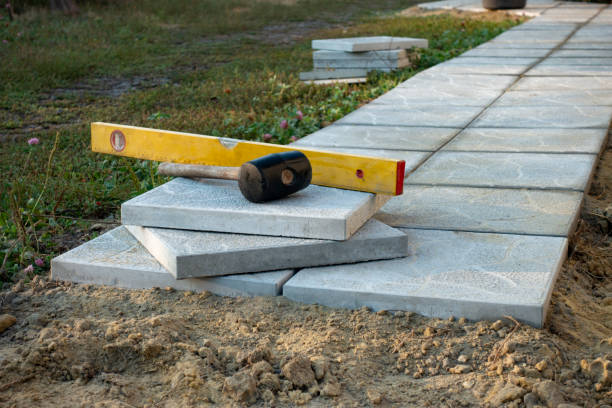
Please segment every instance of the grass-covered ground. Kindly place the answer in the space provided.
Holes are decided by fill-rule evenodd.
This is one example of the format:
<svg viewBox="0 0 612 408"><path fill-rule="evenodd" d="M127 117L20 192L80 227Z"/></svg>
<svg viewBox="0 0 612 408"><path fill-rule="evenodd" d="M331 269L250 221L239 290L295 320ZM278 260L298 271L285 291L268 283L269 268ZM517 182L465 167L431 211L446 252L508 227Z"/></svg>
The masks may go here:
<svg viewBox="0 0 612 408"><path fill-rule="evenodd" d="M31 264L35 272L46 270L52 257L96 233L99 223L115 221L121 202L160 183L154 175L154 163L100 155L89 152L89 123L97 120L262 141L265 133L272 135L271 143L288 143L334 121L424 69L484 42L517 23L516 18L483 19L467 15L400 16L394 12L415 4L411 1L389 0L372 2L363 0L325 1L321 0L227 1L146 0L137 2L112 2L102 6L83 6L76 17L34 9L26 10L12 22L4 15L0 21L0 247L0 285ZM419 52L420 58L413 67L389 74L371 74L367 84L317 87L298 82L298 73L312 68L310 40L316 38L365 35L390 35L428 38L431 48ZM290 121L287 130L278 127L282 120ZM298 109L305 117L297 120ZM35 137L39 144L27 143Z"/></svg>

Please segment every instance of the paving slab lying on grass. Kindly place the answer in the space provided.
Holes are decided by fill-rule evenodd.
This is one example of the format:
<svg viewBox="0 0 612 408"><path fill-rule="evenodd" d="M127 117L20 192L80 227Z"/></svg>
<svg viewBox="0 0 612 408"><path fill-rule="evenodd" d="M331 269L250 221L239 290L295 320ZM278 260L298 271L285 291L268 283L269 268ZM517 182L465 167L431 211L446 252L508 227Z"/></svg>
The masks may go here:
<svg viewBox="0 0 612 408"><path fill-rule="evenodd" d="M319 50L315 50L313 53L313 60L341 60L341 59L349 61L381 61L379 60L395 61L409 57L409 53L404 49L397 49L395 50L382 50L376 51L354 52Z"/></svg>
<svg viewBox="0 0 612 408"><path fill-rule="evenodd" d="M313 60L313 66L315 70L326 69L336 69L340 70L345 69L360 69L385 71L398 69L407 67L411 65L411 61L407 57L396 61L382 60L358 61L349 61L341 59L339 60Z"/></svg>
<svg viewBox="0 0 612 408"><path fill-rule="evenodd" d="M327 69L321 68L319 69L314 69L313 71L303 72L299 72L299 79L302 81L312 81L316 80L337 79L352 78L367 77L368 70L364 68L345 68L337 69L331 68ZM383 71L385 69L380 69Z"/></svg>
<svg viewBox="0 0 612 408"><path fill-rule="evenodd" d="M372 37L360 37L332 39L312 40L312 48L316 50L323 50L355 52L385 50L402 49L408 49L413 47L424 48L428 48L428 41L425 39L401 37L378 36Z"/></svg>
<svg viewBox="0 0 612 408"><path fill-rule="evenodd" d="M582 77L564 76L556 76L554 77L534 77L522 78L510 89L513 91L527 91L550 90L572 90L576 91L591 90L612 90L612 78L606 76L592 77L586 78Z"/></svg>
<svg viewBox="0 0 612 408"><path fill-rule="evenodd" d="M275 270L358 262L379 259L388 259L407 256L406 236L401 232L376 220L369 220L351 239L344 241L335 241L278 237L164 229L133 226L125 226L151 254L162 265L177 279L218 276Z"/></svg>
<svg viewBox="0 0 612 408"><path fill-rule="evenodd" d="M422 126L443 127L464 127L481 112L481 107L440 106L414 107L410 109L403 109L400 107L385 105L370 104L349 114L335 123L342 124L386 125L395 126L413 126L418 127Z"/></svg>
<svg viewBox="0 0 612 408"><path fill-rule="evenodd" d="M543 91L513 91L507 92L496 101L495 106L594 106L598 105L603 106L608 106L612 105L612 92L605 90L584 90L580 91L570 90L553 91L549 90Z"/></svg>
<svg viewBox="0 0 612 408"><path fill-rule="evenodd" d="M338 125L334 124L311 134L295 142L292 146L335 147L355 147L400 150L435 151L459 132L459 128L408 127L356 125Z"/></svg>
<svg viewBox="0 0 612 408"><path fill-rule="evenodd" d="M334 307L355 308L367 306L375 310L411 310L426 316L443 318L463 316L473 320L488 319L493 320L507 314L534 326L541 327L545 318L552 289L567 250L567 238L541 237L501 234L480 234L460 232L406 230L412 253L409 257L394 260L371 262L350 265L304 269L300 271L285 284L283 294L290 299L306 303L316 303Z"/></svg>
<svg viewBox="0 0 612 408"><path fill-rule="evenodd" d="M563 154L487 152L439 152L431 157L413 173L406 178L405 182L410 184L443 185L526 188L558 189L584 191L588 186L597 156L590 154Z"/></svg>
<svg viewBox="0 0 612 408"><path fill-rule="evenodd" d="M236 181L207 179L202 181L177 178L124 203L121 208L123 224L166 228L262 235L339 240L349 239L390 197L356 191L336 189L312 185L285 198L261 204L251 203L242 196Z"/></svg>
<svg viewBox="0 0 612 408"><path fill-rule="evenodd" d="M507 106L501 106L493 105L484 112L471 126L476 127L509 128L608 128L612 115L612 111L609 107L595 106L559 106L553 107L547 106L529 107Z"/></svg>
<svg viewBox="0 0 612 408"><path fill-rule="evenodd" d="M64 254L53 259L51 265L51 278L55 280L63 280L81 283L113 286L134 289L140 289L158 287L162 288L169 287L181 290L207 291L224 296L275 296L281 294L283 284L294 274L292 270L246 274L209 278L200 278L177 280L163 268L147 250L129 233L125 227L121 226Z"/></svg>
<svg viewBox="0 0 612 408"><path fill-rule="evenodd" d="M583 193L566 191L457 187L404 185L404 194L393 198L376 214L375 218L393 227L417 228L482 232L511 233L533 235L566 236L572 231L582 202Z"/></svg>
<svg viewBox="0 0 612 408"><path fill-rule="evenodd" d="M587 153L596 154L600 152L607 135L607 129L567 129L491 128L467 128L457 135L449 144L444 147L444 151L471 151L514 152L567 153Z"/></svg>

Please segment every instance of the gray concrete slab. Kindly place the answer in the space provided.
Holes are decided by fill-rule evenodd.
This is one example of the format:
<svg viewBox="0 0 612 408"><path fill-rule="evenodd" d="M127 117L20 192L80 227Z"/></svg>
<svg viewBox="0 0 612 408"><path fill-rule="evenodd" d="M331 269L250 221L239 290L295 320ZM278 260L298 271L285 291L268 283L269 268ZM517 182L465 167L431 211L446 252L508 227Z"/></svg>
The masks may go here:
<svg viewBox="0 0 612 408"><path fill-rule="evenodd" d="M442 127L464 127L475 117L481 112L481 107L433 106L403 108L394 106L369 104L349 114L335 123L342 124L383 125L394 126L412 126L419 127L423 126Z"/></svg>
<svg viewBox="0 0 612 408"><path fill-rule="evenodd" d="M533 153L481 152L438 152L404 180L409 184L474 186L485 187L498 187L554 189L584 191L590 180L597 156L592 154L555 154Z"/></svg>
<svg viewBox="0 0 612 408"><path fill-rule="evenodd" d="M612 66L596 65L563 65L552 63L543 63L534 67L525 73L525 76L612 76Z"/></svg>
<svg viewBox="0 0 612 408"><path fill-rule="evenodd" d="M504 57L470 56L461 55L446 62L449 64L476 65L497 65L508 66L517 65L526 67L537 62L541 58L535 57Z"/></svg>
<svg viewBox="0 0 612 408"><path fill-rule="evenodd" d="M399 61L397 60L408 58L410 54L404 49L397 49L393 50L384 50L376 51L354 52L334 51L322 50L317 50L313 52L313 61L319 60L321 61L328 60L364 61L377 61L381 60L390 61Z"/></svg>
<svg viewBox="0 0 612 408"><path fill-rule="evenodd" d="M420 106L433 105L456 106L474 106L483 107L489 104L502 94L502 90L451 88L440 87L428 90L424 92L422 87L396 87L378 98L371 102L371 104L401 105Z"/></svg>
<svg viewBox="0 0 612 408"><path fill-rule="evenodd" d="M406 237L403 233L376 220L370 220L347 241L335 241L221 233L179 230L130 226L125 226L163 267L177 279L208 277L318 266L332 265L401 257L407 255L407 246Z"/></svg>
<svg viewBox="0 0 612 408"><path fill-rule="evenodd" d="M435 151L459 132L458 128L407 127L352 125L338 125L334 124L311 134L297 141L293 145L299 146L322 147L350 147L424 151Z"/></svg>
<svg viewBox="0 0 612 408"><path fill-rule="evenodd" d="M577 24L571 23L540 22L539 19L532 19L512 28L513 31L530 31L549 30L554 31L561 30L568 34L578 26Z"/></svg>
<svg viewBox="0 0 612 408"><path fill-rule="evenodd" d="M543 106L533 107L499 106L493 105L484 112L472 125L472 127L511 128L608 128L612 114L612 109L605 106L566 106Z"/></svg>
<svg viewBox="0 0 612 408"><path fill-rule="evenodd" d="M504 90L509 86L513 84L517 77L502 75L467 75L447 74L439 72L433 72L429 69L412 77L398 86L402 88L413 88L425 93L442 91L453 92L458 92L462 91L468 93L474 90Z"/></svg>
<svg viewBox="0 0 612 408"><path fill-rule="evenodd" d="M612 47L611 49L595 50L573 49L560 49L552 53L550 57L576 58L579 62L584 58L598 58L596 57L612 58Z"/></svg>
<svg viewBox="0 0 612 408"><path fill-rule="evenodd" d="M594 50L612 50L612 43L587 43L579 41L574 41L570 38L560 49L571 49Z"/></svg>
<svg viewBox="0 0 612 408"><path fill-rule="evenodd" d="M591 90L612 90L612 78L606 76L586 78L580 77L568 76L566 77L540 77L522 78L510 89L514 91L528 91L551 90L572 90L576 91Z"/></svg>
<svg viewBox="0 0 612 408"><path fill-rule="evenodd" d="M207 231L320 239L344 240L349 238L388 200L387 196L348 190L343 190L312 185L288 197L262 204L251 203L242 196L236 181L207 179L200 181L177 178L122 204L122 223L128 225Z"/></svg>
<svg viewBox="0 0 612 408"><path fill-rule="evenodd" d="M548 65L581 65L585 66L596 65L601 65L608 66L612 65L612 51L610 57L588 57L584 56L580 58L570 57L558 57L553 55L545 60L540 64L541 66Z"/></svg>
<svg viewBox="0 0 612 408"><path fill-rule="evenodd" d="M484 232L509 233L532 235L567 236L573 230L581 205L583 194L579 192L567 191L483 188L430 186L420 186L404 185L404 194L393 198L376 214L375 218L391 226L397 227Z"/></svg>
<svg viewBox="0 0 612 408"><path fill-rule="evenodd" d="M564 129L492 128L467 128L457 135L449 144L444 147L444 151L480 151L503 152L530 152L553 153L584 153L599 154L607 135L607 129Z"/></svg>
<svg viewBox="0 0 612 408"><path fill-rule="evenodd" d="M472 75L511 75L515 76L520 75L528 69L528 66L512 65L495 65L491 64L481 65L455 64L451 62L445 62L428 69L430 73L446 74L465 75L471 74Z"/></svg>
<svg viewBox="0 0 612 408"><path fill-rule="evenodd" d="M328 79L351 78L366 77L369 70L362 68L353 68L333 69L314 69L313 71L303 72L299 72L299 79L302 81L326 80Z"/></svg>
<svg viewBox="0 0 612 408"><path fill-rule="evenodd" d="M591 106L608 106L612 105L612 92L605 90L585 90L581 91L569 90L554 91L548 90L543 91L513 91L507 92L496 101L495 106Z"/></svg>
<svg viewBox="0 0 612 408"><path fill-rule="evenodd" d="M372 37L360 37L316 40L312 40L312 48L316 50L344 51L349 52L374 51L380 50L409 49L413 47L420 48L428 48L428 42L426 39L402 37L380 36Z"/></svg>
<svg viewBox="0 0 612 408"><path fill-rule="evenodd" d="M410 151L404 150L382 149L365 148L345 147L325 147L325 150L357 155L372 157L390 158L405 161L405 170L406 174L415 168L431 154L431 152L423 151Z"/></svg>
<svg viewBox="0 0 612 408"><path fill-rule="evenodd" d="M475 320L485 319L494 320L510 315L525 323L538 327L543 325L554 283L567 253L567 238L541 237L501 234L479 234L460 232L406 230L409 240L413 246L413 253L408 257L395 260L372 262L342 266L304 269L298 272L284 285L284 296L300 302L355 309L366 306L376 310L408 310L431 317L447 318L460 316Z"/></svg>
<svg viewBox="0 0 612 408"><path fill-rule="evenodd" d="M282 293L282 286L293 274L292 270L235 275L220 277L177 280L163 268L145 248L129 233L125 227L121 226L104 234L97 238L53 259L51 263L51 279L88 284L105 285L131 289L160 288L170 287L181 290L202 291L209 291L215 294L225 296L274 296Z"/></svg>
<svg viewBox="0 0 612 408"><path fill-rule="evenodd" d="M502 48L507 49L538 49L551 50L557 47L559 43L551 42L499 42L489 41L489 42L479 45L478 49L498 49Z"/></svg>
<svg viewBox="0 0 612 408"><path fill-rule="evenodd" d="M315 70L326 69L356 69L379 70L393 70L408 67L411 65L411 61L407 57L396 61L384 60L368 60L358 61L339 59L341 60L332 60L328 59L324 60L313 60L313 66Z"/></svg>
<svg viewBox="0 0 612 408"><path fill-rule="evenodd" d="M488 47L482 48L480 46L461 54L461 57L482 57L495 58L528 57L543 57L550 51L547 49L540 49L536 48L532 49L526 48L492 48Z"/></svg>
<svg viewBox="0 0 612 408"><path fill-rule="evenodd" d="M555 30L509 30L499 35L489 42L493 44L501 44L510 43L515 44L519 43L536 44L540 43L557 45L567 38L573 29L573 27L567 27L565 28L559 28Z"/></svg>

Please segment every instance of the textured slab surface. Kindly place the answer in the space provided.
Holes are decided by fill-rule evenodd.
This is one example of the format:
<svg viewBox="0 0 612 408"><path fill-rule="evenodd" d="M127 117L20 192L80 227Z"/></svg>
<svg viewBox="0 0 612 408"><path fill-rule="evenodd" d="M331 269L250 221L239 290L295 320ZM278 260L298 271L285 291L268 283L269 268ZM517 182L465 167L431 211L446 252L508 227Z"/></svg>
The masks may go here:
<svg viewBox="0 0 612 408"><path fill-rule="evenodd" d="M577 61L581 61L583 57L591 58L594 57L601 57L612 58L612 49L608 50L595 50L573 49L561 49L552 53L551 56L552 57L577 58Z"/></svg>
<svg viewBox="0 0 612 408"><path fill-rule="evenodd" d="M566 90L556 91L547 90L545 91L515 91L507 92L497 100L495 106L576 106L603 105L608 106L612 105L612 93L608 90L594 90L570 91Z"/></svg>
<svg viewBox="0 0 612 408"><path fill-rule="evenodd" d="M405 185L404 194L390 200L374 217L390 226L399 227L488 232L511 233L537 235L566 236L573 228L582 200L582 193L570 191L550 191L536 190L425 186L415 186Z"/></svg>
<svg viewBox="0 0 612 408"><path fill-rule="evenodd" d="M438 105L463 107L470 106L483 107L489 104L502 94L501 90L455 88L440 87L438 88L427 89L427 92L423 92L423 86L410 88L402 87L397 87L374 100L372 104L400 105L419 106Z"/></svg>
<svg viewBox="0 0 612 408"><path fill-rule="evenodd" d="M391 126L409 126L458 127L462 127L466 125L481 112L481 108L477 107L437 106L403 108L392 106L371 104L361 108L349 114L335 123L342 124L388 125Z"/></svg>
<svg viewBox="0 0 612 408"><path fill-rule="evenodd" d="M487 47L483 48L477 47L462 54L460 56L469 57L507 57L544 57L549 51L546 49L540 49L536 48L532 49L500 48L495 48Z"/></svg>
<svg viewBox="0 0 612 408"><path fill-rule="evenodd" d="M387 60L396 61L399 59L407 58L409 54L405 49L397 49L395 50L383 50L377 51L355 52L334 51L322 50L317 50L313 52L313 60L339 60L341 59L353 61L372 60Z"/></svg>
<svg viewBox="0 0 612 408"><path fill-rule="evenodd" d="M543 63L531 69L524 74L527 76L612 76L612 67L603 65L559 65L545 64Z"/></svg>
<svg viewBox="0 0 612 408"><path fill-rule="evenodd" d="M299 271L284 285L284 296L300 302L322 304L335 307L356 308L367 306L375 310L410 310L427 316L444 318L463 316L473 320L486 319L493 320L509 315L540 328L545 320L549 300L554 283L567 252L567 242L565 238L491 234L479 234L459 232L406 230L412 249L411 255L407 258L332 267L312 268Z"/></svg>
<svg viewBox="0 0 612 408"><path fill-rule="evenodd" d="M612 90L612 78L603 76L605 77L593 77L589 78L577 77L530 77L520 79L512 88L512 90L528 91L549 90L573 90L577 91L586 90Z"/></svg>
<svg viewBox="0 0 612 408"><path fill-rule="evenodd" d="M324 60L314 60L313 63L315 70L332 68L335 69L356 69L379 70L392 70L407 67L411 65L409 58L403 58L395 61L387 60L355 60L357 61L343 59L335 60L326 59Z"/></svg>
<svg viewBox="0 0 612 408"><path fill-rule="evenodd" d="M242 196L235 181L209 179L201 182L187 179L177 178L167 183L122 204L122 224L181 229L309 238L340 240L346 240L363 225L389 197L354 191L329 188L312 185L288 197L263 204L255 204L248 201Z"/></svg>
<svg viewBox="0 0 612 408"><path fill-rule="evenodd" d="M440 185L452 185L494 187L560 189L582 191L586 188L597 156L589 154L564 154L514 153L466 152L439 152L430 158L412 174L406 178L406 183L415 184Z"/></svg>
<svg viewBox="0 0 612 408"><path fill-rule="evenodd" d="M159 287L171 287L182 290L206 291L225 296L272 296L281 294L283 284L293 275L293 271L281 271L208 278L199 278L180 280L175 280L124 227L119 227L52 260L51 269L52 279L136 289Z"/></svg>
<svg viewBox="0 0 612 408"><path fill-rule="evenodd" d="M297 141L293 145L302 146L325 147L349 147L403 150L433 151L437 149L453 137L460 129L454 128L410 127L377 126L359 125L332 125L324 128Z"/></svg>
<svg viewBox="0 0 612 408"><path fill-rule="evenodd" d="M125 226L153 256L159 262L177 279L218 276L285 269L295 269L303 267L341 264L380 259L389 259L407 255L407 241L403 233L376 220L370 220L348 241L335 241L221 233L177 230L131 226Z"/></svg>
<svg viewBox="0 0 612 408"><path fill-rule="evenodd" d="M315 40L312 40L312 49L353 52L401 49L408 49L413 47L422 48L428 48L428 43L426 39L401 37L379 36L374 37L361 37Z"/></svg>
<svg viewBox="0 0 612 408"><path fill-rule="evenodd" d="M484 64L482 65L456 64L449 62L436 65L428 70L431 73L465 75L469 74L496 75L519 75L526 71L528 67L519 65L504 65Z"/></svg>
<svg viewBox="0 0 612 408"><path fill-rule="evenodd" d="M471 90L504 90L509 86L513 84L517 77L502 75L467 75L446 74L427 70L409 79L397 86L403 88L414 88L419 89L422 93L426 90L429 92L438 90L443 91L452 92L456 91L471 92Z"/></svg>
<svg viewBox="0 0 612 408"><path fill-rule="evenodd" d="M531 152L580 153L586 153L599 154L607 134L607 129L552 129L482 128L467 128L445 146L444 150L466 151Z"/></svg>
<svg viewBox="0 0 612 408"><path fill-rule="evenodd" d="M612 111L609 107L593 106L586 107L576 106L566 106L551 107L547 106L529 107L498 107L495 105L488 109L473 123L472 127L513 128L608 128L612 115Z"/></svg>

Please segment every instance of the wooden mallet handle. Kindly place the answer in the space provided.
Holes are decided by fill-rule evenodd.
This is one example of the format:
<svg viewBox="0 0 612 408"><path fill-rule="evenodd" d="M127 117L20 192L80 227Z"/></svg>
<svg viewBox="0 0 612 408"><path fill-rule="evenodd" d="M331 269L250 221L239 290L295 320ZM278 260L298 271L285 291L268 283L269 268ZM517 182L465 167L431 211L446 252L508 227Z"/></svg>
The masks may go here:
<svg viewBox="0 0 612 408"><path fill-rule="evenodd" d="M240 167L222 167L218 166L196 165L173 163L166 162L159 164L157 174L177 177L200 178L208 178L234 180L239 180Z"/></svg>

